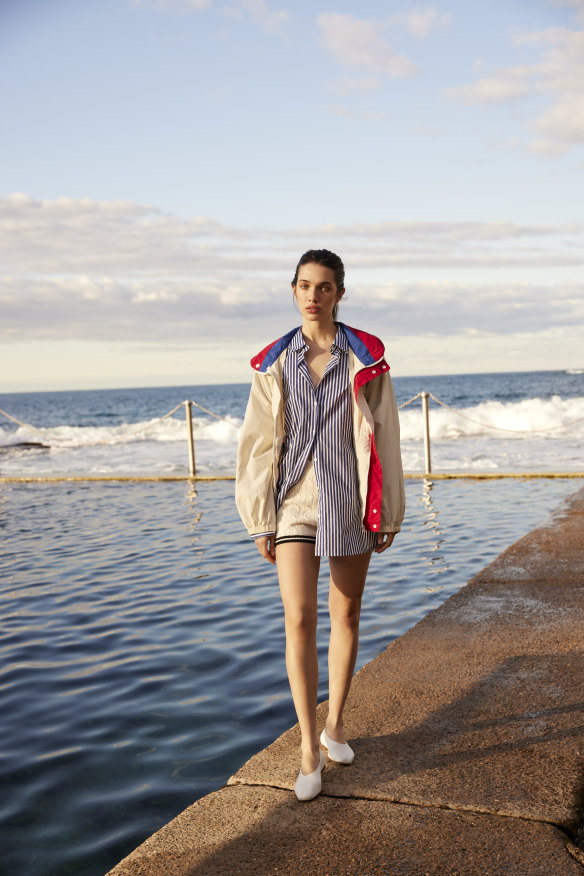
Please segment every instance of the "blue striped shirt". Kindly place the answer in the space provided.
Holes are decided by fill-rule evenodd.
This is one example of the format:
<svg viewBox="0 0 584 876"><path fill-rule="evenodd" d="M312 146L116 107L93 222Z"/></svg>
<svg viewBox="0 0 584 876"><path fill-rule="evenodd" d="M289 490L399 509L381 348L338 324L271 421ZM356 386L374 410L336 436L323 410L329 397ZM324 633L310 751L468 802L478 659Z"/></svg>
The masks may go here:
<svg viewBox="0 0 584 876"><path fill-rule="evenodd" d="M284 413L286 438L279 461L279 474L276 492L276 511L280 507L287 492L300 478L311 455L318 489L318 518L315 554L322 556L354 555L372 549L378 537L362 527L362 511L358 488L358 474L353 439L353 409L348 361L348 342L343 329L339 326L331 351L331 356L320 382L314 387L305 357L308 348L300 328L289 344L283 370Z"/></svg>

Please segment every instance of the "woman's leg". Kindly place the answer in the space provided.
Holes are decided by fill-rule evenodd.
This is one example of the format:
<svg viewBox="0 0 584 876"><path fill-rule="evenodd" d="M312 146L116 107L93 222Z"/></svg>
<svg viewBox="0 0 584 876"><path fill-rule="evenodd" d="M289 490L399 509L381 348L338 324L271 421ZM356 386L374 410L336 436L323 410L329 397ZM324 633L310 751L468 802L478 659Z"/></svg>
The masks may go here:
<svg viewBox="0 0 584 876"><path fill-rule="evenodd" d="M276 565L285 615L286 647L286 664L292 695L301 731L302 771L306 776L316 770L319 764L320 752L316 730L316 714L318 679L318 666L316 640L317 614L317 582L320 563L320 558L314 555L314 545L305 543L289 542L276 546Z"/></svg>
<svg viewBox="0 0 584 876"><path fill-rule="evenodd" d="M341 557L329 557L330 573L329 608L331 623L331 633L329 647L329 710L326 726L327 735L333 740L342 743L346 742L343 727L343 711L352 680L357 654L361 603L371 552L358 555Z"/></svg>

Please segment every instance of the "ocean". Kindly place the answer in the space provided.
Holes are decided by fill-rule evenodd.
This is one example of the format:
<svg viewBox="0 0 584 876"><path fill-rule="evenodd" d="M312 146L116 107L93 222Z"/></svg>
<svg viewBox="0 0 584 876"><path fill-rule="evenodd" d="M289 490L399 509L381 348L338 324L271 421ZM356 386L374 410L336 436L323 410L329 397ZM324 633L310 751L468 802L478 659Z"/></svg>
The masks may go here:
<svg viewBox="0 0 584 876"><path fill-rule="evenodd" d="M20 426L0 414L0 476L103 475L188 475L187 438L184 407L163 421L158 420L188 398L224 418L218 420L193 407L193 421L197 470L201 475L233 474L238 433L244 414L249 384L13 394L0 395L0 409L26 425ZM584 368L564 371L397 378L393 379L399 406L423 390L431 393L449 408L430 400L430 426L434 471L496 472L507 471L579 470L584 433ZM401 410L402 450L405 471L423 472L422 417L419 400Z"/></svg>
<svg viewBox="0 0 584 876"><path fill-rule="evenodd" d="M219 787L247 759L295 721L285 673L283 619L274 569L261 560L242 528L233 503L233 482L65 482L0 483L0 846L1 872L21 876L102 875L140 842L199 797ZM75 392L9 394L0 396L0 408L24 426L0 415L0 477L187 475L188 461L184 408L158 419L188 398L224 419L193 409L196 460L199 474L232 475L236 444L248 392L246 384ZM453 593L513 541L547 519L551 511L583 482L569 479L433 480L420 478L406 481L407 517L391 549L373 560L364 598L358 666L362 666ZM584 371L531 373L394 378L399 405L425 390L450 407L429 402L434 472L581 472L584 431ZM407 472L423 471L422 417L419 400L401 411L403 459ZM319 581L319 698L326 698L327 578L325 562Z"/></svg>

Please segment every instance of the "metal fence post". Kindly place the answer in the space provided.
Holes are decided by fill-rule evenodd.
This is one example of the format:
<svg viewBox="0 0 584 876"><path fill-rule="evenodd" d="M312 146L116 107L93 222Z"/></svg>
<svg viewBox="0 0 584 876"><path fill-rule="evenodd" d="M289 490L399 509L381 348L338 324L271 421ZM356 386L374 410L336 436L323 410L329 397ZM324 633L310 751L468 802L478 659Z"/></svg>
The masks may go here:
<svg viewBox="0 0 584 876"><path fill-rule="evenodd" d="M429 393L425 391L421 393L424 427L424 444L425 466L425 474L427 475L431 474L430 440L429 427L429 402L428 404Z"/></svg>
<svg viewBox="0 0 584 876"><path fill-rule="evenodd" d="M190 476L194 478L196 474L195 460L192 418L192 402L187 400L183 403L185 407L188 440Z"/></svg>

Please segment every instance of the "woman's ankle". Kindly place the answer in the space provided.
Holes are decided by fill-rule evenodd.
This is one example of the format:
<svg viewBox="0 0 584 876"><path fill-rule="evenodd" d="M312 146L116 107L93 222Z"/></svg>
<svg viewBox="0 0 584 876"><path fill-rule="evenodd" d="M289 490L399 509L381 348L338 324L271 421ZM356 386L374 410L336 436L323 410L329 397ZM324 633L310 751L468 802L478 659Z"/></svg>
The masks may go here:
<svg viewBox="0 0 584 876"><path fill-rule="evenodd" d="M301 742L301 754L302 756L311 754L314 755L318 754L320 748L318 739L315 735L315 739L305 742Z"/></svg>
<svg viewBox="0 0 584 876"><path fill-rule="evenodd" d="M325 728L327 734L330 739L337 742L343 743L347 741L345 736L342 715L340 719L336 719L329 716L326 721Z"/></svg>
<svg viewBox="0 0 584 876"><path fill-rule="evenodd" d="M314 746L310 746L306 748L302 747L301 750L301 769L304 775L308 775L313 772L318 768L320 761L320 748L317 742Z"/></svg>

